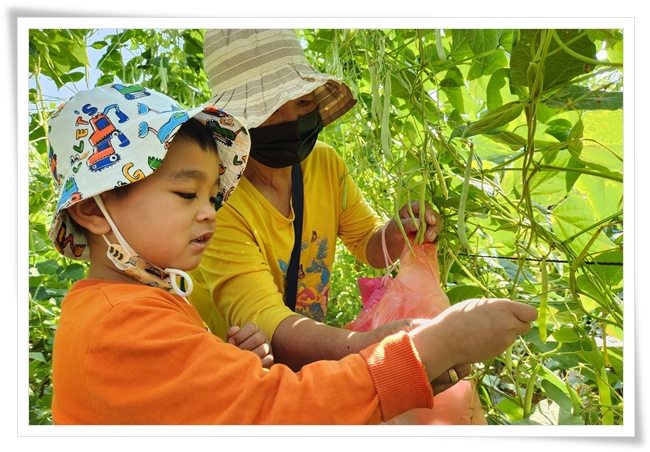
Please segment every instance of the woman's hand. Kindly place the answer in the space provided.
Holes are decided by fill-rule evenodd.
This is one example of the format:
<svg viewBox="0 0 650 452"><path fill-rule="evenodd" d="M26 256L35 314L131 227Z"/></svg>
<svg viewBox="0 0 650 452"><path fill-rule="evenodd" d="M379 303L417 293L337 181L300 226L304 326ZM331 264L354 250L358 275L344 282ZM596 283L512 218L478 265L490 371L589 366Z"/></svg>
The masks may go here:
<svg viewBox="0 0 650 452"><path fill-rule="evenodd" d="M407 235L415 236L420 227L420 222L419 218L421 206L419 202L413 200L410 205L406 204L399 210L399 217L403 228ZM390 258L394 261L400 257L404 246L404 237L395 219L391 219L386 226L386 242L387 248ZM426 223L426 229L424 235L424 241L429 242L436 240L441 229L442 222L442 218L440 214L432 208L433 207L426 202L424 219ZM413 218L411 215L412 210Z"/></svg>
<svg viewBox="0 0 650 452"><path fill-rule="evenodd" d="M444 372L430 382L434 395L440 394L453 386L459 381L470 375L472 365L468 364L463 364L461 365L457 365ZM453 374L452 369L455 373L455 375Z"/></svg>

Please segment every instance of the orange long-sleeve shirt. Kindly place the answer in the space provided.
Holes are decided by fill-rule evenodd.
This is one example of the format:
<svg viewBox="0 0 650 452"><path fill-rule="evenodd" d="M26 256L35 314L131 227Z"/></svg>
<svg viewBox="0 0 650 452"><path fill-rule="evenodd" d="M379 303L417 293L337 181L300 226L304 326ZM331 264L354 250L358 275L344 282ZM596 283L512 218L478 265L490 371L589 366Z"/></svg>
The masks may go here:
<svg viewBox="0 0 650 452"><path fill-rule="evenodd" d="M76 282L65 298L54 344L53 371L53 420L55 424L361 424L385 421L414 407L433 407L433 395L424 369L409 337L403 333L392 336L378 344L338 361L320 361L306 366L297 374L279 363L265 370L256 355L224 342L206 330L197 311L181 297L145 285L91 280Z"/></svg>

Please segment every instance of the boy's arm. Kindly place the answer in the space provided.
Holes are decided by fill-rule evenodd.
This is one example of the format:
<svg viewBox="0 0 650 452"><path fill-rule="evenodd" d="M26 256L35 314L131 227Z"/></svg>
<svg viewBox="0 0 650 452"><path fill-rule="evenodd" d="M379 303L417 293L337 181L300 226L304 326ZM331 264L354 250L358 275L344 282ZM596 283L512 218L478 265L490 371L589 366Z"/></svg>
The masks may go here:
<svg viewBox="0 0 650 452"><path fill-rule="evenodd" d="M298 375L284 365L275 365L268 369L263 369L258 358L231 345L206 332L198 315L192 320L165 301L143 300L139 303L124 303L101 322L85 363L86 384L101 422L111 424L349 424L378 423L412 408L432 406L433 397L425 371L409 336L402 334L389 338L383 343L371 346L360 354L353 354L340 361L322 361L306 366Z"/></svg>

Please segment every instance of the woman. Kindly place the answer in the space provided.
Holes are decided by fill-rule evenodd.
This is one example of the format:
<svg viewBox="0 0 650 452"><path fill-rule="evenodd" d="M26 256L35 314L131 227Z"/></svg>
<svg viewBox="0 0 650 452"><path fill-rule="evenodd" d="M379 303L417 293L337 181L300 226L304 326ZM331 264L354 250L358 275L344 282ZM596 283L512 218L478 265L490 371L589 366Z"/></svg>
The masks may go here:
<svg viewBox="0 0 650 452"><path fill-rule="evenodd" d="M386 267L382 244L382 229L385 225L386 246L391 259L397 260L405 243L395 219L385 223L366 203L341 158L330 146L316 140L320 131L352 108L356 102L349 88L330 75L319 73L308 64L298 38L292 30L207 30L204 42L205 64L213 96L208 105L228 111L246 124L252 141L250 156L238 190L218 212L215 235L219 237L204 255L201 265L193 274L195 289L190 299L215 334L225 338L227 328L253 322L265 331L271 341L275 359L297 370L307 363L322 359L338 359L361 350L395 332L412 326L409 320L394 322L367 333L356 333L324 325L336 239L340 238L357 259L378 268ZM440 216L426 205L426 240L434 241L440 228ZM400 212L401 223L406 232L415 232L418 226L412 222L408 209L405 205ZM296 268L291 267L295 227L302 227ZM417 202L411 206L416 217L421 209ZM297 212L301 197L303 206L302 216Z"/></svg>

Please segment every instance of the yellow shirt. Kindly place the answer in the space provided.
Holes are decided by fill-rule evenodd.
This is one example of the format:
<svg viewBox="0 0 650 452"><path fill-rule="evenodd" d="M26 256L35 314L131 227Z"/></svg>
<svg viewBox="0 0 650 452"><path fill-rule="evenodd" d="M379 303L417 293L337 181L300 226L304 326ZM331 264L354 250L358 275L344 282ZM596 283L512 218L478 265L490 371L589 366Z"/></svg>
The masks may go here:
<svg viewBox="0 0 650 452"><path fill-rule="evenodd" d="M198 268L190 273L195 287L189 298L213 333L225 340L227 328L232 325L244 326L249 321L257 324L266 332L270 341L278 324L293 313L285 305L283 300L287 269L294 241L293 209L289 219L276 210L243 175L236 191L218 212L215 235ZM296 312L322 322L327 309L331 270L334 259L336 239L338 236L356 258L367 265L366 246L373 233L383 225L383 220L372 211L349 174L344 161L331 147L318 141L313 151L302 163L304 190L303 226Z"/></svg>

